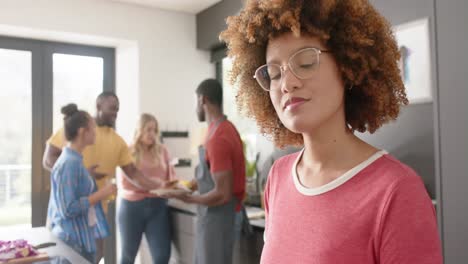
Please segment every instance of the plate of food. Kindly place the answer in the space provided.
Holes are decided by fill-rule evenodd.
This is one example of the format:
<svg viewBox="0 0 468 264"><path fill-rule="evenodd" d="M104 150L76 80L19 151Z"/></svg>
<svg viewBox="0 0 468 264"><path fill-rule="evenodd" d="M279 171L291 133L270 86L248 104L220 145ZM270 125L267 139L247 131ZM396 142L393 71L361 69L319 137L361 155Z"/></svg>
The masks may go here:
<svg viewBox="0 0 468 264"><path fill-rule="evenodd" d="M186 189L188 191L192 192L197 189L196 182L195 182L188 180L178 180L177 184L176 186L182 189Z"/></svg>
<svg viewBox="0 0 468 264"><path fill-rule="evenodd" d="M174 180L169 182L168 187L151 190L150 193L153 194L160 196L164 196L169 195L167 196L176 195L189 194L193 192L191 188L187 187L189 186L188 181L180 180Z"/></svg>
<svg viewBox="0 0 468 264"><path fill-rule="evenodd" d="M162 188L158 189L155 189L150 191L151 194L154 194L160 196L169 196L176 195L189 194L192 192L183 189L175 188Z"/></svg>

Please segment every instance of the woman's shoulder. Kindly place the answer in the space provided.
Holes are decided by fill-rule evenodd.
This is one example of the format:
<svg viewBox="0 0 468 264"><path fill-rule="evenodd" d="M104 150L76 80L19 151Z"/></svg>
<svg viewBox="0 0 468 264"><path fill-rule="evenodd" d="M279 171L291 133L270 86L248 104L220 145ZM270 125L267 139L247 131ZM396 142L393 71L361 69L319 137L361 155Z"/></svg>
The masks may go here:
<svg viewBox="0 0 468 264"><path fill-rule="evenodd" d="M273 175L278 174L282 174L291 172L292 168L299 157L301 153L301 151L299 151L294 153L282 156L275 160L270 170L270 175L274 177Z"/></svg>
<svg viewBox="0 0 468 264"><path fill-rule="evenodd" d="M163 144L162 143L159 145L160 153L165 157L169 157L170 155L168 148Z"/></svg>
<svg viewBox="0 0 468 264"><path fill-rule="evenodd" d="M298 151L293 153L285 155L276 159L274 163L277 166L283 167L284 166L292 166L297 159L301 153L303 151Z"/></svg>
<svg viewBox="0 0 468 264"><path fill-rule="evenodd" d="M71 158L64 157L60 158L59 156L59 158L54 165L51 171L51 177L54 178L58 178L69 177L72 175L85 175L89 173L84 165L82 160L71 157Z"/></svg>
<svg viewBox="0 0 468 264"><path fill-rule="evenodd" d="M73 155L67 155L65 152L64 154L66 155L60 155L58 159L56 161L54 165L54 169L55 167L60 168L67 167L78 166L83 164L83 160Z"/></svg>
<svg viewBox="0 0 468 264"><path fill-rule="evenodd" d="M374 192L391 196L402 191L417 192L426 192L423 179L410 167L389 154L385 154L380 158L372 163L367 168L363 170L361 177L358 177L364 185L368 186L369 190L373 190ZM407 188L408 186L412 186L410 191Z"/></svg>
<svg viewBox="0 0 468 264"><path fill-rule="evenodd" d="M373 170L375 174L379 175L381 179L388 182L409 181L420 178L420 176L410 167L393 156L388 153L384 155L373 164L372 163Z"/></svg>
<svg viewBox="0 0 468 264"><path fill-rule="evenodd" d="M136 145L133 143L129 144L128 143L127 147L129 151L132 156L135 154L136 150Z"/></svg>
<svg viewBox="0 0 468 264"><path fill-rule="evenodd" d="M159 146L161 151L164 152L168 153L168 149L166 145L162 143L160 143Z"/></svg>

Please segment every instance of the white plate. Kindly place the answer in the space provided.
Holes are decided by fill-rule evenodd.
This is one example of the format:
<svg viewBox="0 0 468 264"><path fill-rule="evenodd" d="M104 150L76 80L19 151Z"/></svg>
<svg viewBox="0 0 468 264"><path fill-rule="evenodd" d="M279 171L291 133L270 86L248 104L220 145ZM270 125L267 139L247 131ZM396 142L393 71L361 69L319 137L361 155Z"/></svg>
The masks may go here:
<svg viewBox="0 0 468 264"><path fill-rule="evenodd" d="M155 189L150 191L151 194L154 194L159 196L164 195L178 195L185 194L189 194L192 192L183 189L179 189L177 188L175 189Z"/></svg>

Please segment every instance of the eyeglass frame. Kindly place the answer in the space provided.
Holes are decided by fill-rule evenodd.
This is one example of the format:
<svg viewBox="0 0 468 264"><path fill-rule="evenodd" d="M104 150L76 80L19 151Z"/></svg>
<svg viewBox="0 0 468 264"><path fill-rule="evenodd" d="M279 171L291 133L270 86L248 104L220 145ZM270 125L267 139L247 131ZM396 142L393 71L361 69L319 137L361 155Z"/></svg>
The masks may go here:
<svg viewBox="0 0 468 264"><path fill-rule="evenodd" d="M320 66L320 55L323 53L321 52L325 53L332 52L329 50L323 50L318 48L312 47L308 47L297 51L289 57L287 65L281 65L273 63L267 63L258 67L255 71L253 77L264 91L270 92L272 90L270 89L266 89L261 85L256 76L258 71L262 68L269 65L274 65L279 66L281 75L281 77L280 81L282 81L283 76L286 71L286 66L287 66L293 75L299 79L304 80L309 79L312 77L306 78L302 78L300 77L292 70L290 62L291 62L291 58L304 51L309 50L313 50L316 52L317 56L318 65Z"/></svg>

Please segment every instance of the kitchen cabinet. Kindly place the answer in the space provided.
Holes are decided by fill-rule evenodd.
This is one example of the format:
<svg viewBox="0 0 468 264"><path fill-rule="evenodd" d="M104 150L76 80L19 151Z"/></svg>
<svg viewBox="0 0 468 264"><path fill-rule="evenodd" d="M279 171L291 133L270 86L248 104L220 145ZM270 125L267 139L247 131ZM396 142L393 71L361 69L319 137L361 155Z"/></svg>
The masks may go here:
<svg viewBox="0 0 468 264"><path fill-rule="evenodd" d="M173 238L171 257L170 264L189 264L193 263L194 251L195 226L196 216L195 206L186 204L175 200L170 200L169 205L171 208L171 215ZM263 220L254 220L253 223L253 234L247 236L243 234L240 237L234 244L233 261L234 264L258 264L260 261L261 252L263 247Z"/></svg>
<svg viewBox="0 0 468 264"><path fill-rule="evenodd" d="M172 228L173 240L171 253L171 257L170 264L188 264L193 262L194 252L194 245L195 225L196 217L193 213L174 208L172 208L171 212Z"/></svg>

